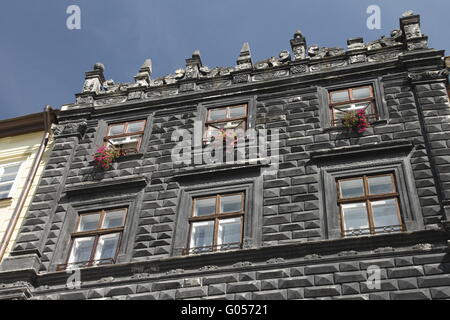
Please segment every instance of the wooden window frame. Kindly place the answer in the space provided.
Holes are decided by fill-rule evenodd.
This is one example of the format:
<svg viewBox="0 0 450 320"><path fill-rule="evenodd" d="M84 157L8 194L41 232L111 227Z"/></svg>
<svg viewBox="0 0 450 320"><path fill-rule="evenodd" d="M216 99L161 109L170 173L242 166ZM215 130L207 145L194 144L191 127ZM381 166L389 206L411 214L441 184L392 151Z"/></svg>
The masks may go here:
<svg viewBox="0 0 450 320"><path fill-rule="evenodd" d="M106 136L104 138L104 145L107 146L109 144L115 147L117 147L109 140L113 139L122 138L130 136L139 136L139 139L134 152L126 152L129 153L135 153L139 152L140 149L142 144L142 141L147 123L147 119L140 119L142 120L137 120L129 121L125 122L113 123L108 124ZM129 124L136 123L138 122L143 122L143 128L141 131L130 133L126 133L128 129ZM124 133L116 135L108 135L110 134L110 130L112 126L116 126L119 125L124 125L124 127L123 131Z"/></svg>
<svg viewBox="0 0 450 320"><path fill-rule="evenodd" d="M84 267L89 267L95 265L114 264L117 258L117 256L120 250L124 230L128 215L128 208L125 207L121 208L104 209L82 213L78 216L75 230L79 229L82 217L90 215L100 215L96 229L87 231L76 231L71 234L70 248L66 259L65 263L57 266L57 270L65 270L68 266L81 264ZM113 258L107 260L111 263L101 263L95 264L100 260L94 260L95 255L99 240L102 235L115 234L119 232L119 237L115 253ZM87 238L90 237L94 237L94 240L90 256L88 261L77 261L69 264L69 262L75 240L79 238ZM105 218L108 213L118 211L120 210L124 211L124 219L121 227L108 228L104 229L102 227Z"/></svg>
<svg viewBox="0 0 450 320"><path fill-rule="evenodd" d="M208 127L213 126L214 128L214 124L219 124L229 122L242 120L245 124L245 131L248 127L248 120L249 116L248 111L249 111L249 107L248 103L243 103L239 104L236 104L224 106L207 108L206 117L204 124L203 144L207 144L209 141L206 136L208 131ZM222 109L226 109L226 118L221 119L217 120L209 120L211 111L220 110ZM242 105L245 109L245 113L243 116L239 117L232 118L228 118L230 114L230 109L238 107L242 107ZM233 130L232 128L227 130ZM216 129L221 130L216 127Z"/></svg>
<svg viewBox="0 0 450 320"><path fill-rule="evenodd" d="M400 227L400 232L406 231L405 224L401 213L400 198L400 194L398 191L398 187L396 177L394 173L383 173L385 174L365 175L340 179L336 179L337 199L339 210L339 214L341 234L342 237L349 237L349 230L344 230L344 217L342 208L343 204L360 203L364 202L366 206L367 218L369 226L368 230L370 235L381 234L387 232L377 232L376 229L390 227ZM371 204L372 201L381 200L386 200L388 199L396 199L397 209L397 217L400 224L398 225L380 227L376 228L374 225L373 212ZM394 188L394 192L382 194L370 194L368 182L370 178L380 177L382 176L390 176L392 185ZM359 178L363 180L364 195L359 197L347 198L341 198L341 188L340 183L343 181L359 180ZM366 229L357 229L361 231Z"/></svg>
<svg viewBox="0 0 450 320"><path fill-rule="evenodd" d="M369 120L374 121L379 120L380 116L378 110L375 96L374 87L371 83L370 85L364 85L340 89L328 90L328 101L331 119L331 126L338 126L337 120L338 121L335 117L335 108L344 105L352 104L361 103L367 102L371 104L371 107L374 113L367 115ZM353 99L353 90L361 89L364 88L370 88L370 97L362 99ZM349 98L350 99L342 102L337 102L333 103L332 98L332 94L338 92L345 92L345 90L348 94Z"/></svg>
<svg viewBox="0 0 450 320"><path fill-rule="evenodd" d="M240 243L230 243L229 246L234 245L238 245L237 249L242 247L244 235L245 200L245 191L225 193L221 193L214 195L197 197L193 198L190 217L188 218L189 228L187 246L183 251L184 255L195 253L197 253L196 251L203 248L212 248L208 251L200 251L198 253L207 252L223 251L228 249L220 248L226 244L217 245L219 224L221 220L240 217L241 221L241 226ZM214 221L213 242L211 246L199 247L195 247L191 248L191 243L192 227L195 222L203 222L206 221ZM241 195L241 210L234 212L220 213L220 199L223 197L232 196L234 195ZM215 198L215 211L213 214L202 216L195 216L195 207L196 201L204 199L212 199ZM230 248L234 250L234 247Z"/></svg>

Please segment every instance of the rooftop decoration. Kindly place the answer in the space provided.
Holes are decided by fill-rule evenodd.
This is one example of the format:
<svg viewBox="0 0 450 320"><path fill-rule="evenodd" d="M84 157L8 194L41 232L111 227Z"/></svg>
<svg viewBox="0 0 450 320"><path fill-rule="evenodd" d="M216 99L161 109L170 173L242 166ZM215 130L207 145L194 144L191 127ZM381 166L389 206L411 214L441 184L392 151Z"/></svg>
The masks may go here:
<svg viewBox="0 0 450 320"><path fill-rule="evenodd" d="M412 51L427 48L428 37L421 32L420 25L420 16L408 10L401 16L399 28L392 31L389 37L383 36L376 40L365 43L362 38L352 38L347 40L347 49L332 47L322 47L318 45L307 46L306 38L301 31L297 30L290 41L291 52L283 50L276 56L257 62L252 61L249 42L245 42L240 51L234 67L217 67L211 68L203 64L198 50L194 51L191 57L187 59L185 68L178 69L172 74L152 79L152 62L147 58L134 78L135 82L115 84L113 80L105 80L104 75L105 67L100 63L96 63L92 71L86 72L82 93L77 94L77 104L93 104L98 106L124 102L131 99L150 99L176 95L193 91L213 89L232 86L232 84L262 81L284 77L294 74L305 74L326 71L355 64L381 62L397 59L408 51Z"/></svg>

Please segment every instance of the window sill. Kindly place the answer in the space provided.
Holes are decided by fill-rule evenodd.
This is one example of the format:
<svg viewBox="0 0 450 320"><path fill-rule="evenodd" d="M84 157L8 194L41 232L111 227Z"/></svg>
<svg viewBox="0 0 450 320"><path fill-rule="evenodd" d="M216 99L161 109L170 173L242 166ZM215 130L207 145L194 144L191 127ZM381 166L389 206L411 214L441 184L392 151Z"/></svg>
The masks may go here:
<svg viewBox="0 0 450 320"><path fill-rule="evenodd" d="M241 170L249 170L266 166L270 166L270 161L266 158L254 159L259 161L255 164L242 163L236 162L228 164L226 163L214 164L200 165L193 167L189 167L181 169L174 177L177 180L184 179L188 179L192 177L197 176L211 174L217 174L221 172L227 173ZM261 163L266 162L268 163Z"/></svg>
<svg viewBox="0 0 450 320"><path fill-rule="evenodd" d="M132 160L142 159L143 155L143 153L139 152L134 152L136 153L132 153L126 154L116 158L114 161L115 162L123 162L127 161Z"/></svg>
<svg viewBox="0 0 450 320"><path fill-rule="evenodd" d="M390 149L412 149L413 145L411 141L407 140L398 140L395 141L376 143L368 145L356 146L351 146L335 148L326 150L311 152L310 156L312 160L317 160L333 158L343 157L356 154L371 152L375 152L380 150L384 151Z"/></svg>
<svg viewBox="0 0 450 320"><path fill-rule="evenodd" d="M344 126L340 125L338 126L333 126L327 127L322 129L322 132L326 133L327 132L338 131L342 131L347 129ZM389 122L385 119L381 119L371 122L370 125L373 126L384 125L388 123Z"/></svg>

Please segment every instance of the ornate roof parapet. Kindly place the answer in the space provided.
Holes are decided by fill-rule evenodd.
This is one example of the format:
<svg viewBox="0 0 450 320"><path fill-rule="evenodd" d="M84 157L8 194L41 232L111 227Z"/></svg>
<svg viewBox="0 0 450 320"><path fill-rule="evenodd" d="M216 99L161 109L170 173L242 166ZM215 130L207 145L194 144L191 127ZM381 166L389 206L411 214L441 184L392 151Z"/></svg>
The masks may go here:
<svg viewBox="0 0 450 320"><path fill-rule="evenodd" d="M96 63L94 66L92 71L89 71L85 73L85 79L82 92L85 93L85 92L98 93L101 91L103 82L105 81L104 74L103 74L105 69L104 65L101 63Z"/></svg>
<svg viewBox="0 0 450 320"><path fill-rule="evenodd" d="M197 51L194 51L191 58L186 59L186 67L184 77L184 79L192 79L199 78L200 74L200 70L203 66L202 64L199 50L195 50Z"/></svg>
<svg viewBox="0 0 450 320"><path fill-rule="evenodd" d="M427 48L428 44L428 37L422 34L420 27L420 15L415 14L411 11L404 12L400 20L400 27L403 33L405 38L406 46L407 50L414 50Z"/></svg>
<svg viewBox="0 0 450 320"><path fill-rule="evenodd" d="M236 63L237 63L236 69L240 70L251 69L252 67L252 63L250 50L249 43L245 42L242 47L240 51L240 54L238 58Z"/></svg>
<svg viewBox="0 0 450 320"><path fill-rule="evenodd" d="M292 48L293 56L294 60L302 60L306 58L307 56L307 46L305 37L302 34L300 30L297 30L294 34L293 39L290 40L291 50Z"/></svg>
<svg viewBox="0 0 450 320"><path fill-rule="evenodd" d="M186 92L209 90L227 87L236 84L263 81L295 75L336 70L357 64L390 62L400 59L405 62L404 57L411 56L409 61L422 52L412 50L426 47L427 39L420 31L420 17L408 11L400 19L400 29L393 30L388 37L383 36L376 40L365 43L362 37L347 39L347 49L322 47L318 45L307 46L306 40L301 31L296 31L290 41L291 51L284 50L278 55L253 63L248 42L243 44L235 66L210 68L202 64L199 50L195 51L190 58L186 59L186 67L175 72L155 79L151 79L152 69L151 59L146 60L134 78L135 82L115 84L113 80L104 81L104 66L99 63L94 66L94 70L87 72L82 93L77 94L77 104L83 106L87 105L102 106L124 103L128 100L145 99L155 99L177 95Z"/></svg>
<svg viewBox="0 0 450 320"><path fill-rule="evenodd" d="M151 81L150 77L152 72L152 63L151 59L146 59L140 69L138 73L134 78L137 85L138 86L149 86Z"/></svg>
<svg viewBox="0 0 450 320"><path fill-rule="evenodd" d="M357 38L352 38L347 40L347 51L349 58L349 63L352 64L366 62L367 58L366 54L367 50L366 46L364 43L363 38L359 37Z"/></svg>
<svg viewBox="0 0 450 320"><path fill-rule="evenodd" d="M386 48L387 47L397 46L402 46L403 44L403 33L400 29L396 29L392 31L391 32L391 37L389 37L381 36L381 38L374 41L368 43L367 46L367 50L369 51Z"/></svg>

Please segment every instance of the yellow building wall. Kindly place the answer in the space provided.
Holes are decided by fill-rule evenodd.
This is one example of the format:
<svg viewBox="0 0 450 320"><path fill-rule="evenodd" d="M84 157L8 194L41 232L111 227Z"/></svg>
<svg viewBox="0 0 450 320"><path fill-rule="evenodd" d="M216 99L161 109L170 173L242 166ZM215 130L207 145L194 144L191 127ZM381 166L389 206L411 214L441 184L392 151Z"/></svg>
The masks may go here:
<svg viewBox="0 0 450 320"><path fill-rule="evenodd" d="M9 137L0 138L0 165L15 162L22 162L10 195L12 199L6 200L0 200L0 240L2 240L21 193L25 186L25 183L31 169L32 165L40 146L44 131L37 132ZM3 259L7 257L14 243L24 218L35 192L44 168L48 160L52 144L48 143L30 190L28 194L23 208L20 213L19 218L15 226L14 231L9 243Z"/></svg>

